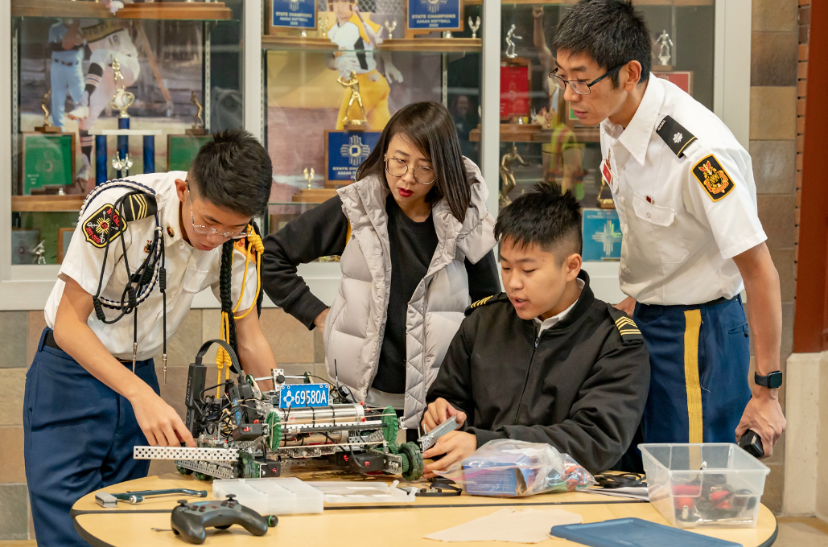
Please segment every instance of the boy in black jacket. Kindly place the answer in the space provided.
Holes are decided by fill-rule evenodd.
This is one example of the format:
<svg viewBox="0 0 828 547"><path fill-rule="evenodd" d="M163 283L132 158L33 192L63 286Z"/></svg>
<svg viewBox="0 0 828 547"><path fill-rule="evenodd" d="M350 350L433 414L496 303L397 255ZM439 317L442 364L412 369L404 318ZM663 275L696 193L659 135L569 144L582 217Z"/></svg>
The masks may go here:
<svg viewBox="0 0 828 547"><path fill-rule="evenodd" d="M437 377L427 395L428 408L422 422L427 431L454 415L463 428L442 437L423 457L445 456L425 466L426 477L464 459L489 440L504 438L549 443L594 473L605 471L618 462L631 443L643 413L649 386L649 365L647 349L635 324L622 312L593 296L586 271L581 270L581 214L579 204L569 191L563 194L558 184L538 184L535 192L523 195L501 211L494 232L500 243L500 259L505 292L473 304L452 342Z"/></svg>

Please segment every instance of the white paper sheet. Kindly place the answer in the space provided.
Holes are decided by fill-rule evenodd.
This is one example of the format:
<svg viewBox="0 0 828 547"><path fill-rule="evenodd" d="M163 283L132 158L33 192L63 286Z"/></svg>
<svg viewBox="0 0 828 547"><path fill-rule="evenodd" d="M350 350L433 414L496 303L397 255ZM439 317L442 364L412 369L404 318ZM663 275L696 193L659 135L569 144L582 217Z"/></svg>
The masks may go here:
<svg viewBox="0 0 828 547"><path fill-rule="evenodd" d="M550 538L549 533L552 526L568 524L578 524L582 522L582 517L575 513L556 509L550 510L543 510L506 508L456 527L427 535L425 538L440 541L450 542L471 541L500 541L518 543L539 543Z"/></svg>

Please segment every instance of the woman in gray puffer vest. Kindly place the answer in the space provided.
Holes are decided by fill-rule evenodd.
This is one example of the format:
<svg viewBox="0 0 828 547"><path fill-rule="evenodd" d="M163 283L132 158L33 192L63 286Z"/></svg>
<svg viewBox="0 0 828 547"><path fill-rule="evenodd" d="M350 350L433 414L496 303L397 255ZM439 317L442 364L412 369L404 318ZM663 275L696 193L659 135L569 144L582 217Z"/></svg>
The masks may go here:
<svg viewBox="0 0 828 547"><path fill-rule="evenodd" d="M349 387L356 400L378 407L392 406L402 413L406 427L416 429L425 408L425 397L470 302L501 291L494 254L493 218L486 209L487 188L476 165L462 156L454 123L448 111L439 103L425 102L408 105L393 116L380 136L378 144L358 170L356 182L339 190L337 196L296 218L277 233L266 238L262 267L262 284L271 300L311 329L323 327L328 376ZM342 277L337 294L330 309L313 295L297 271L297 265L330 255L341 255Z"/></svg>

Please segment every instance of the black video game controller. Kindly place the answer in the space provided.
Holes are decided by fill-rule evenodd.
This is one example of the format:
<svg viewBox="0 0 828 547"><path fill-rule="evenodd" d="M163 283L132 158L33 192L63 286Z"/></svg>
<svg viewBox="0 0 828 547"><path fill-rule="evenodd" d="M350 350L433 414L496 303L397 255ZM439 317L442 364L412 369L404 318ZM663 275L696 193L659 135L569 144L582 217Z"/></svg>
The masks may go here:
<svg viewBox="0 0 828 547"><path fill-rule="evenodd" d="M213 527L223 530L235 524L242 525L247 531L256 536L262 536L266 534L269 526L274 526L278 521L275 516L263 517L256 512L242 505L233 499L235 495L230 494L226 500L220 500L189 503L185 500L178 500L179 505L173 509L171 516L171 526L175 535L180 535L189 542L195 544L203 544L206 538L206 528Z"/></svg>

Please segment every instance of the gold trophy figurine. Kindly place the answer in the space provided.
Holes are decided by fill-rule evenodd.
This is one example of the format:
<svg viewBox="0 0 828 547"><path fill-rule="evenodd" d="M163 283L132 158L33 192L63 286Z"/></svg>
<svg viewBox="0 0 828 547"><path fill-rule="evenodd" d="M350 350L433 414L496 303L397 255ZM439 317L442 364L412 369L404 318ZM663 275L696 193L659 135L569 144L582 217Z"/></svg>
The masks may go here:
<svg viewBox="0 0 828 547"><path fill-rule="evenodd" d="M384 23L385 28L388 32L388 38L389 40L393 38L393 33L397 26L397 22L396 17L390 25L387 19Z"/></svg>
<svg viewBox="0 0 828 547"><path fill-rule="evenodd" d="M203 108L196 95L195 91L191 91L190 103L196 107L196 111L193 116L193 123L192 127L185 130L185 133L190 136L199 136L207 134L204 121L202 116Z"/></svg>
<svg viewBox="0 0 828 547"><path fill-rule="evenodd" d="M124 84L124 78L120 70L120 64L116 56L112 62L113 75L116 91L109 104L112 109L119 111L119 118L129 118L128 109L134 102L135 98L133 93L126 91L126 87Z"/></svg>
<svg viewBox="0 0 828 547"><path fill-rule="evenodd" d="M44 113L43 125L35 128L35 131L42 133L61 133L63 130L59 127L55 127L50 120L50 113L48 107L51 101L51 89L44 96L41 103L41 108Z"/></svg>
<svg viewBox="0 0 828 547"><path fill-rule="evenodd" d="M329 22L327 18L328 17L324 17L320 20L319 27L320 38L325 38L327 37L327 33L329 26Z"/></svg>
<svg viewBox="0 0 828 547"><path fill-rule="evenodd" d="M345 129L350 130L364 130L367 126L366 114L360 92L359 87L359 83L355 71L351 71L348 81L341 77L336 81L351 92L350 98L345 112L345 116L342 121ZM358 105L362 114L362 120L353 120L349 119L350 111L355 101Z"/></svg>
<svg viewBox="0 0 828 547"><path fill-rule="evenodd" d="M313 168L307 169L309 168L305 168L303 172L305 180L307 181L307 189L312 189L312 181L315 175L315 172Z"/></svg>
<svg viewBox="0 0 828 547"><path fill-rule="evenodd" d="M519 154L515 143L513 143L511 151L503 156L500 168L500 174L502 181L502 187L500 197L500 205L503 207L511 203L509 194L516 186L516 182L514 174L511 167L515 161L524 166L528 165Z"/></svg>

